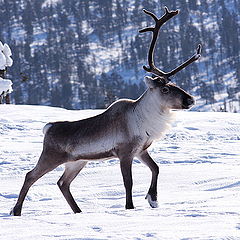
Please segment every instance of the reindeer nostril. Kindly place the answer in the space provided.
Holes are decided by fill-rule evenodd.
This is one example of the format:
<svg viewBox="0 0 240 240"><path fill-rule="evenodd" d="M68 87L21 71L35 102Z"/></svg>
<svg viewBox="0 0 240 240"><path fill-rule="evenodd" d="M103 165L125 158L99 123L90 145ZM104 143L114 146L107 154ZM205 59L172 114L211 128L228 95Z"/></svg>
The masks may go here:
<svg viewBox="0 0 240 240"><path fill-rule="evenodd" d="M194 103L194 99L192 98L188 98L187 101L188 105L193 105Z"/></svg>

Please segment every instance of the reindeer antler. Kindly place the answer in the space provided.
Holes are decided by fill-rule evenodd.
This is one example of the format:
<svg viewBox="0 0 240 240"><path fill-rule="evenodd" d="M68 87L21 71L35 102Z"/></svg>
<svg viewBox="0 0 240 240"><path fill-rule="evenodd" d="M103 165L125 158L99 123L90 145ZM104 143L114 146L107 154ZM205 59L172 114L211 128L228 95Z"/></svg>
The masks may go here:
<svg viewBox="0 0 240 240"><path fill-rule="evenodd" d="M170 19L179 13L179 11L178 10L174 11L169 11L167 7L165 7L165 14L159 19L151 12L144 9L143 10L143 11L154 19L155 23L155 27L148 27L143 29L139 31L141 33L151 31L153 34L148 54L148 59L149 67L143 66L144 70L145 70L154 74L158 76L164 77L165 79L169 81L169 77L175 74L190 64L195 61L200 57L201 50L201 46L199 43L197 50L196 54L195 54L189 59L185 62L173 70L167 73L157 68L154 63L153 56L154 50L159 31L162 25Z"/></svg>
<svg viewBox="0 0 240 240"><path fill-rule="evenodd" d="M201 44L199 44L196 52L192 57L183 63L179 66L174 69L166 74L167 77L169 77L175 74L184 68L189 65L193 62L199 59L201 55L201 52L202 48Z"/></svg>

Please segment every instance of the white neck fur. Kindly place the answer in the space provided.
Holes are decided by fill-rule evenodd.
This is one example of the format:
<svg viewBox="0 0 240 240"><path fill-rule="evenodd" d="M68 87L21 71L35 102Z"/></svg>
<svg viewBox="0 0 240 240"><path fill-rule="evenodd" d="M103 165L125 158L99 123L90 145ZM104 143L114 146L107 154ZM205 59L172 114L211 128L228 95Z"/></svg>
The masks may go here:
<svg viewBox="0 0 240 240"><path fill-rule="evenodd" d="M143 131L149 135L152 140L160 138L164 133L167 130L171 127L171 123L175 118L175 114L168 108L161 103L159 99L159 95L158 97L155 92L148 89L136 102L135 115L136 123L138 128L141 128L141 132Z"/></svg>

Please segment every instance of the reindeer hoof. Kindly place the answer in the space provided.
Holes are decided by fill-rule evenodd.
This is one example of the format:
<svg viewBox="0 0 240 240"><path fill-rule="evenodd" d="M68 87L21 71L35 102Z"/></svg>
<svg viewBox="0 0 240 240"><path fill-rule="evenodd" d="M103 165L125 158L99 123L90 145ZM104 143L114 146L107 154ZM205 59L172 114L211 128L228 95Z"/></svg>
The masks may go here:
<svg viewBox="0 0 240 240"><path fill-rule="evenodd" d="M21 211L20 211L14 207L14 208L11 209L10 214L10 215L15 216L21 216Z"/></svg>
<svg viewBox="0 0 240 240"><path fill-rule="evenodd" d="M145 199L147 199L149 204L152 208L158 208L158 202L156 199L155 201L153 200L152 199L151 195L149 194L148 193Z"/></svg>
<svg viewBox="0 0 240 240"><path fill-rule="evenodd" d="M74 210L74 214L77 214L82 212L79 208L76 210Z"/></svg>
<svg viewBox="0 0 240 240"><path fill-rule="evenodd" d="M134 209L134 208L133 204L126 204L125 208L128 209Z"/></svg>

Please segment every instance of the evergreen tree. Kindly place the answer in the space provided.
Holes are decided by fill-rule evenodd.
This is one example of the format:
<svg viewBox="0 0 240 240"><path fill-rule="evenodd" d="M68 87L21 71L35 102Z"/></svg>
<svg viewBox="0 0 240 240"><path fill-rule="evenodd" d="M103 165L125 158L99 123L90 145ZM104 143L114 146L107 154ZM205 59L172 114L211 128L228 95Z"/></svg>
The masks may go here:
<svg viewBox="0 0 240 240"><path fill-rule="evenodd" d="M0 19L1 23L0 36L2 41L9 43L13 51L14 64L8 73L14 84L14 91L12 95L13 102L28 104L46 104L71 108L85 108L102 107L106 98L108 103L122 97L136 98L145 89L142 80L145 73L142 69L142 65L146 65L148 49L151 39L151 34L138 34L138 30L144 27L153 25L152 19L141 12L144 7L159 16L163 15L165 5L171 10L180 9L180 14L173 18L162 27L156 47L155 56L156 65L165 71L169 71L187 59L193 52L198 43L203 43L203 56L199 64L195 64L178 74L173 81L195 94L196 85L206 91L211 97L205 101L209 103L214 101L215 94L227 93L226 78L230 79L235 92L233 95L229 87L229 100L234 100L240 89L240 38L239 18L240 14L240 0L220 0L212 1L204 0L198 1L168 0L156 1L136 0L132 1L122 0L116 1L112 0L92 1L65 0L53 2L42 0L33 1L27 0L18 0L14 1L2 0L0 4ZM200 90L202 98L206 99L205 92ZM199 84L204 79L205 84ZM137 82L130 82L133 78ZM101 64L100 59L104 59Z"/></svg>

